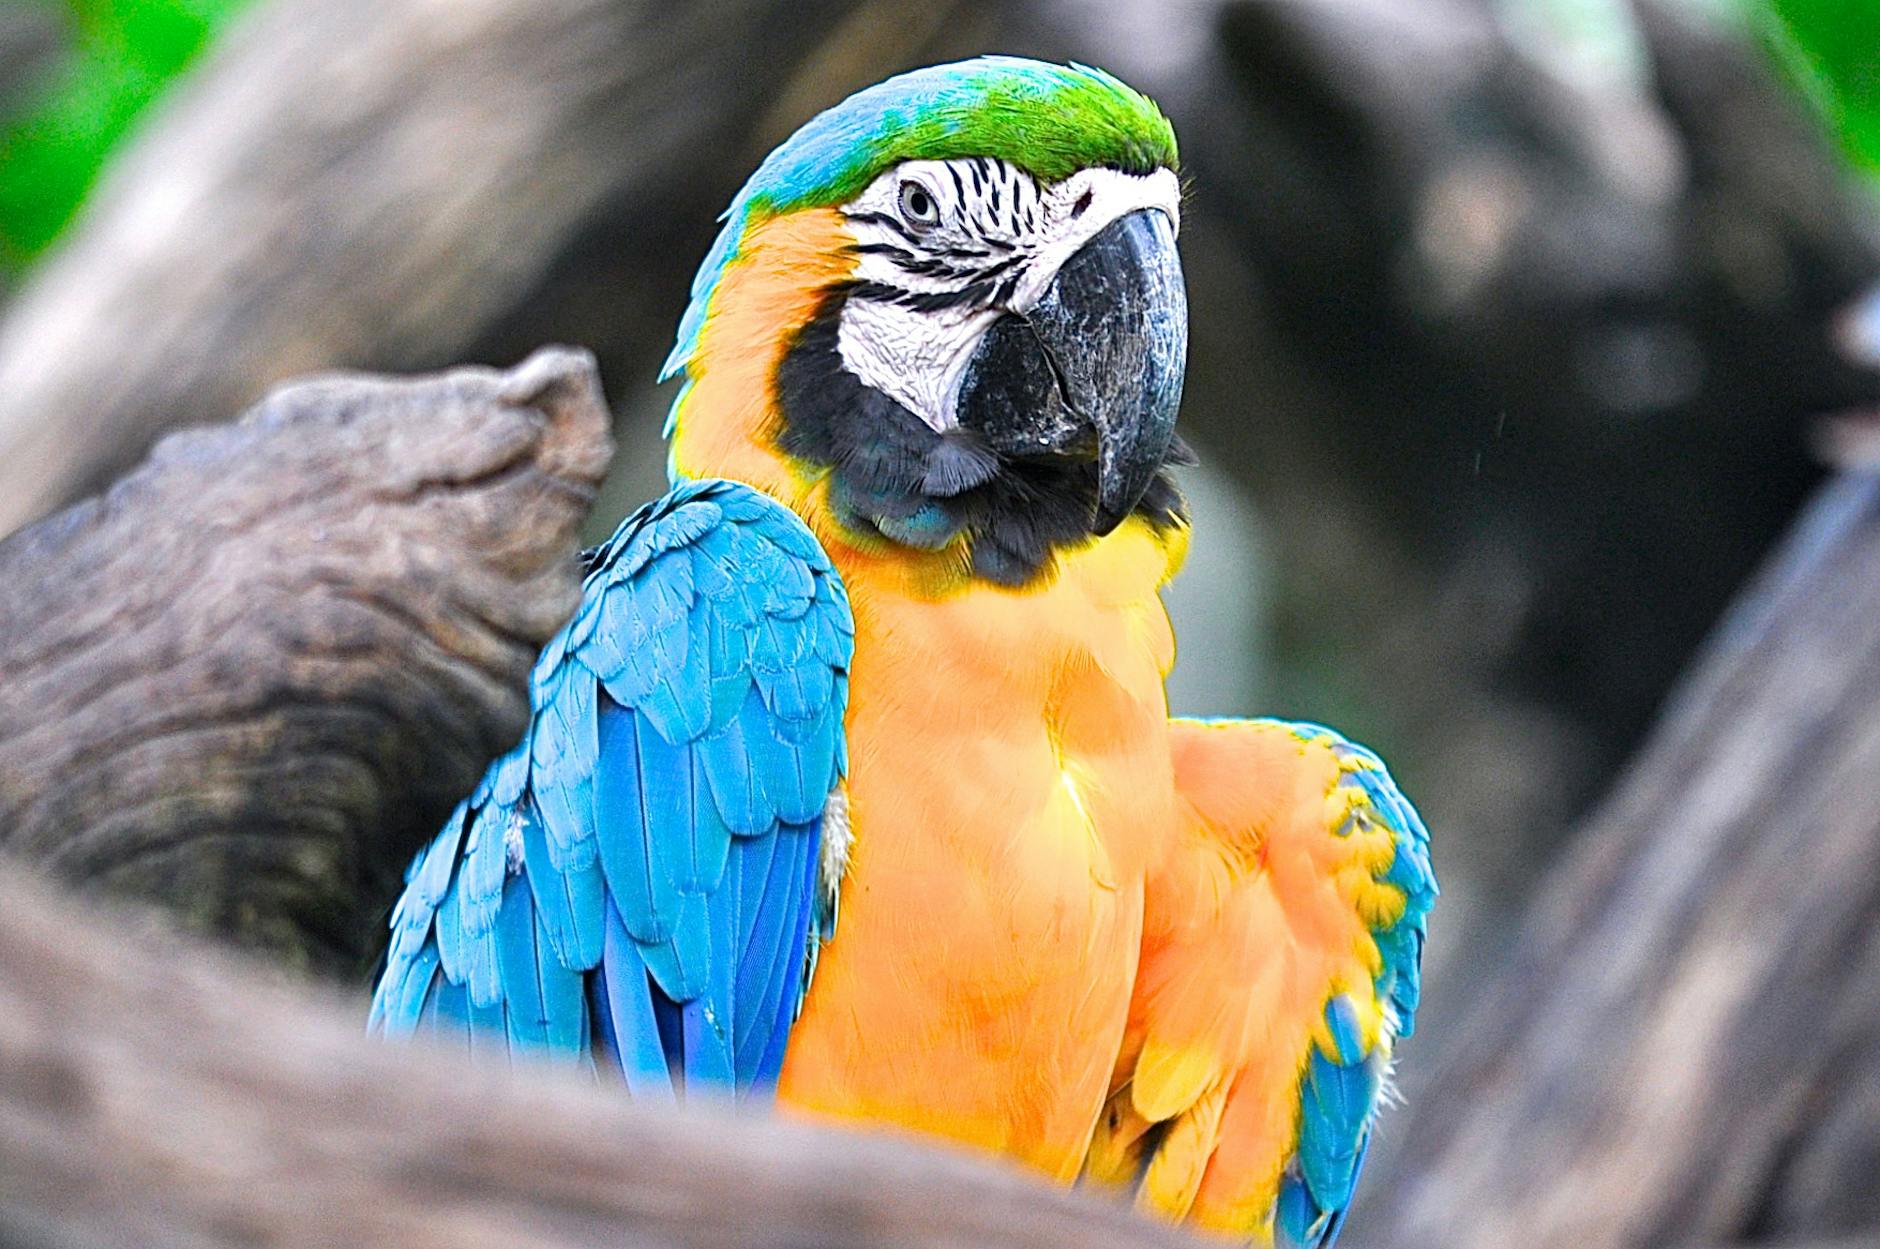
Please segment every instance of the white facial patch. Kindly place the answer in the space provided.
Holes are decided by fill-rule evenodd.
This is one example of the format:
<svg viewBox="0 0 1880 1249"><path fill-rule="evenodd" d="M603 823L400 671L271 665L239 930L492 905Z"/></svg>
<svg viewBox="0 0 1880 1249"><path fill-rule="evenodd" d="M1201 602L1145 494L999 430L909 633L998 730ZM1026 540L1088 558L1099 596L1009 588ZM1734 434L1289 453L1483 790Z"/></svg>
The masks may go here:
<svg viewBox="0 0 1880 1249"><path fill-rule="evenodd" d="M1102 168L1082 171L1052 187L1047 197L1048 225L1036 242L1033 260L1007 311L1027 312L1042 296L1064 263L1089 241L1119 219L1142 208L1163 210L1178 235L1180 226L1180 183L1174 171L1162 169L1144 177Z"/></svg>
<svg viewBox="0 0 1880 1249"><path fill-rule="evenodd" d="M1101 168L1084 170L1046 188L1009 163L985 158L963 158L947 161L909 161L887 170L844 208L858 255L855 282L838 325L838 348L847 368L864 383L894 398L937 432L956 427L957 394L964 370L986 329L1004 313L1025 313L1042 297L1063 264L1087 242L1119 218L1140 209L1160 209L1179 230L1180 188L1176 175L1166 168L1145 176Z"/></svg>
<svg viewBox="0 0 1880 1249"><path fill-rule="evenodd" d="M838 332L838 348L848 368L866 384L890 396L938 432L955 426L952 398L975 347L999 312L950 309L928 313L886 303L853 301L845 308Z"/></svg>

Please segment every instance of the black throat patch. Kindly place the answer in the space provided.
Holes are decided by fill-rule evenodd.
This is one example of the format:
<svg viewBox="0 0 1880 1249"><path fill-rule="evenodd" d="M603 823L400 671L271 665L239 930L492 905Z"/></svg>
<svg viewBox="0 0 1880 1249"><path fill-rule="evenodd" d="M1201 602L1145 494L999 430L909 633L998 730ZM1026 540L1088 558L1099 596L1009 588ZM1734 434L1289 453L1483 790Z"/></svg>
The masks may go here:
<svg viewBox="0 0 1880 1249"><path fill-rule="evenodd" d="M1012 459L998 455L975 431L962 428L938 433L891 397L863 383L843 364L838 347L839 314L849 290L834 288L817 317L800 331L778 368L775 389L784 424L778 444L789 456L830 471L829 503L843 525L914 549L937 550L964 536L975 577L1017 588L1048 572L1059 550L1092 538L1098 483L1095 463L1060 459ZM1168 470L1193 458L1178 438L1146 493L1131 512L1159 529L1186 522L1185 506Z"/></svg>

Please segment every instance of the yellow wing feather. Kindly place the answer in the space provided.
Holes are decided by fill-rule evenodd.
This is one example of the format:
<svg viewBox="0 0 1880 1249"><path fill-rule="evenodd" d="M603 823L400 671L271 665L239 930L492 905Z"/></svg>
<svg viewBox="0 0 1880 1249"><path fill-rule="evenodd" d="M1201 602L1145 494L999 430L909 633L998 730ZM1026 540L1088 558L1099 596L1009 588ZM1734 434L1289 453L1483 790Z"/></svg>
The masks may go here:
<svg viewBox="0 0 1880 1249"><path fill-rule="evenodd" d="M1174 722L1170 729L1182 828L1149 876L1142 957L1123 1050L1085 1168L1087 1182L1134 1189L1140 1207L1207 1229L1271 1244L1282 1181L1300 1146L1303 1084L1313 1049L1336 1061L1341 1046L1328 1021L1327 1003L1343 994L1363 1054L1388 1054L1393 1029L1385 958L1376 935L1401 921L1413 899L1389 878L1402 839L1371 788L1350 782L1354 771L1376 767L1374 758L1326 732L1272 721Z"/></svg>

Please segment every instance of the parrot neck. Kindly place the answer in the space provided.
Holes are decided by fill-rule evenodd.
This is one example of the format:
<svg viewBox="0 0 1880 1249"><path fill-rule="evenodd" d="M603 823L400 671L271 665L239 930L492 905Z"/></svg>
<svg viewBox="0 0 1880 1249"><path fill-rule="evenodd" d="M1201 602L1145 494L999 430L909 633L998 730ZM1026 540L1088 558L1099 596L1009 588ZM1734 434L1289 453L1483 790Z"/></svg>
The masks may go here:
<svg viewBox="0 0 1880 1249"><path fill-rule="evenodd" d="M780 500L804 519L845 574L862 565L892 576L921 597L951 596L979 584L1031 590L1057 573L1060 557L1100 544L1089 530L1095 467L1005 464L964 430L936 432L890 397L863 384L842 362L835 340L842 299L856 267L853 236L838 210L809 209L760 222L747 233L716 282L673 414L670 468L674 480L716 477L742 481ZM1147 530L1178 565L1186 542L1186 517L1172 481L1162 476L1122 528Z"/></svg>

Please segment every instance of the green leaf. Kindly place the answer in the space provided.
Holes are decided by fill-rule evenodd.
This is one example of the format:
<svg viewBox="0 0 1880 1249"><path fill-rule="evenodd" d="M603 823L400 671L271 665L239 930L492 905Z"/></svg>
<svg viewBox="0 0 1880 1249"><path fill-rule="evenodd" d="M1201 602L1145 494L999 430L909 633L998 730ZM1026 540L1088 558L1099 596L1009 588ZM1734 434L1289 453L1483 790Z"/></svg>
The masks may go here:
<svg viewBox="0 0 1880 1249"><path fill-rule="evenodd" d="M66 4L74 36L73 47L55 73L27 96L19 113L0 128L0 270L17 274L53 244L73 218L109 158L145 109L176 81L246 0L69 0Z"/></svg>

